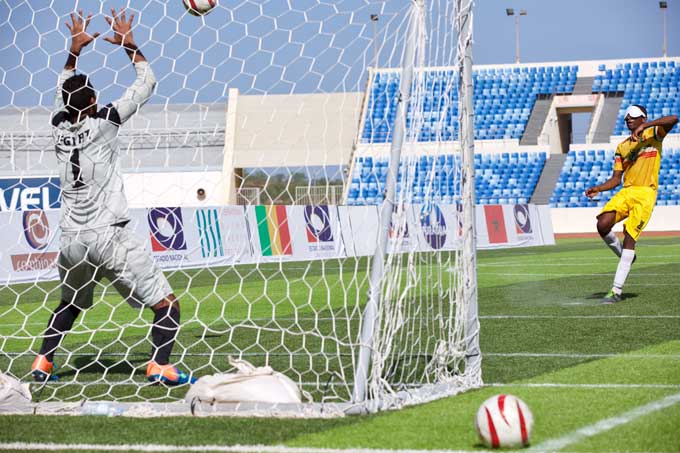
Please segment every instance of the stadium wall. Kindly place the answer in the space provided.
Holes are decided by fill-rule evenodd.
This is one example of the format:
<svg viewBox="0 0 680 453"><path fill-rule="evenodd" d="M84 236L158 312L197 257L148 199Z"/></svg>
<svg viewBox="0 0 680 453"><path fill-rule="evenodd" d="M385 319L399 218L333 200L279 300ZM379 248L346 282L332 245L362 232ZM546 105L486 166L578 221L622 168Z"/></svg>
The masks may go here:
<svg viewBox="0 0 680 453"><path fill-rule="evenodd" d="M248 96L240 95L235 100L230 93L230 110L235 103L236 125L234 141L234 166L238 168L343 165L349 161L353 148L359 121L363 93L344 93Z"/></svg>
<svg viewBox="0 0 680 453"><path fill-rule="evenodd" d="M556 235L562 234L585 233L597 234L596 225L596 217L602 209L597 207L595 208L551 208L551 214L553 230ZM676 232L680 231L680 206L657 206L654 210L649 223L644 231L651 232ZM623 231L623 223L619 223L614 227L614 231L618 233Z"/></svg>
<svg viewBox="0 0 680 453"><path fill-rule="evenodd" d="M173 172L145 173L127 173L123 175L126 194L130 208L146 208L163 206L172 207L191 207L212 206L221 204L222 193L221 192L224 181L222 172L218 170L199 172L194 171L184 172L179 171ZM200 187L205 193L205 199L199 200L197 196L197 192Z"/></svg>

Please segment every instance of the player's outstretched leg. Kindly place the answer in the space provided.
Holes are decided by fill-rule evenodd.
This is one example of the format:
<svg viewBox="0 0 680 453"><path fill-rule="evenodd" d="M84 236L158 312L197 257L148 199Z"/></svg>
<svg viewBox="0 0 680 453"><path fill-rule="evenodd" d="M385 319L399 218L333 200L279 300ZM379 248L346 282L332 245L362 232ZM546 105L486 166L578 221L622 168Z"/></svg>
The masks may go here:
<svg viewBox="0 0 680 453"><path fill-rule="evenodd" d="M612 211L600 214L597 218L597 230L603 240L612 251L620 258L622 254L622 245L615 233L611 230L616 221L616 213Z"/></svg>
<svg viewBox="0 0 680 453"><path fill-rule="evenodd" d="M160 382L169 385L176 385L189 383L192 384L196 381L196 378L182 371L169 363L169 360L180 325L180 319L179 302L172 293L156 305L152 307L154 314L154 320L152 330L152 339L153 345L151 361L148 363L146 374L149 381L154 382Z"/></svg>
<svg viewBox="0 0 680 453"><path fill-rule="evenodd" d="M54 311L50 318L39 353L32 364L31 371L34 380L38 382L43 382L47 380L56 380L57 377L54 372L56 368L53 361L54 353L65 335L72 327L75 320L81 312L80 308L73 304L62 300L60 304Z"/></svg>
<svg viewBox="0 0 680 453"><path fill-rule="evenodd" d="M624 241L622 253L616 272L612 289L609 292L602 301L602 304L613 304L622 300L622 289L624 285L632 264L635 260L635 250L634 250L636 242L624 228Z"/></svg>

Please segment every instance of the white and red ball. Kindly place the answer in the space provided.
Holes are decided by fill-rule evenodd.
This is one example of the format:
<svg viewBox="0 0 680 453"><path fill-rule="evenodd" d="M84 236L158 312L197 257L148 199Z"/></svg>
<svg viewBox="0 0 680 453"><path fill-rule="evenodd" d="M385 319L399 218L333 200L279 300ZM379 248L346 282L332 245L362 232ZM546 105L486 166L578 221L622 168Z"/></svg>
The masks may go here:
<svg viewBox="0 0 680 453"><path fill-rule="evenodd" d="M183 3L188 12L193 15L198 16L204 15L209 13L217 4L217 0L183 0Z"/></svg>
<svg viewBox="0 0 680 453"><path fill-rule="evenodd" d="M529 445L533 424L533 416L527 405L517 397L510 395L495 395L484 402L480 407L476 416L475 427L483 443L488 447L495 448L520 447Z"/></svg>

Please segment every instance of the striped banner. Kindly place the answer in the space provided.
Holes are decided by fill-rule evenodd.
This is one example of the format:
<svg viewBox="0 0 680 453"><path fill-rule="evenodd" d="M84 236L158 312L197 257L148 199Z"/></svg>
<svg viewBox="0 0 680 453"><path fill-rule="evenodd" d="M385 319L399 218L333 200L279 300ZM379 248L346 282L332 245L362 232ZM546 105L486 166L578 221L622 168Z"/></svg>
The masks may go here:
<svg viewBox="0 0 680 453"><path fill-rule="evenodd" d="M293 255L287 215L286 206L282 205L274 206L263 206L259 205L255 207L255 211L262 255L265 256Z"/></svg>
<svg viewBox="0 0 680 453"><path fill-rule="evenodd" d="M224 252L217 209L196 209L196 219L199 235L202 258L217 257L224 257Z"/></svg>

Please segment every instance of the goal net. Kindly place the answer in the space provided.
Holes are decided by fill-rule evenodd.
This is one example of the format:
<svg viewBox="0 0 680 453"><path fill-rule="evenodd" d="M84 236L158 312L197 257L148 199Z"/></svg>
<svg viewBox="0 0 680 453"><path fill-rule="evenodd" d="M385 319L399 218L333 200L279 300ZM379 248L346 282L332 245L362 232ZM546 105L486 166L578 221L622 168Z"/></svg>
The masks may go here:
<svg viewBox="0 0 680 453"><path fill-rule="evenodd" d="M198 402L197 413L279 413L313 415L374 411L427 401L481 385L476 298L473 198L471 81L471 2L447 0L297 0L279 1L223 0L207 15L194 17L178 1L129 2L135 43L147 59L157 81L154 94L123 123L116 135L118 164L106 167L123 181L131 220L124 228L143 243L143 252L163 271L180 305L180 325L169 361L195 377L231 371L229 358L273 368L294 381L307 397L302 405L226 405ZM0 5L0 28L7 44L0 49L0 132L0 372L31 383L31 366L43 343L49 319L71 285L64 275L80 271L59 261L65 237L58 225L69 182L60 177L51 122L58 78L68 55L70 32L64 25L78 4L19 1ZM87 253L79 263L95 269L77 291L92 291L92 307L81 311L53 354L56 368L48 381L32 384L33 404L38 413L81 412L93 402L108 402L124 413L187 413L187 385L170 386L148 382L146 370L153 347L154 312L120 291L120 281ZM102 32L77 58L77 72L87 74L96 91L98 108L121 98L136 76L126 52L101 39L113 33L103 17L111 13L98 2L87 32Z"/></svg>

